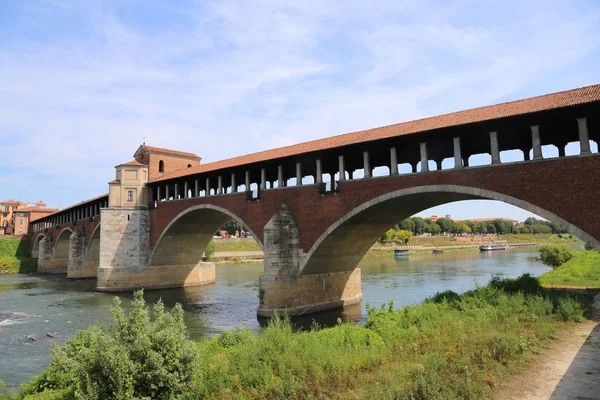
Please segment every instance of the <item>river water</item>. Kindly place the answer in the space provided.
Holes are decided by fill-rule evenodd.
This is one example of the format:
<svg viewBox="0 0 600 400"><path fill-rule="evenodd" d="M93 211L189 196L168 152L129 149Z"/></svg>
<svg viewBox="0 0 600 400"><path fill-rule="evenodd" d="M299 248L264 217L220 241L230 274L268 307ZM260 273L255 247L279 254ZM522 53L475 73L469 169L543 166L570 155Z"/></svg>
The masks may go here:
<svg viewBox="0 0 600 400"><path fill-rule="evenodd" d="M95 292L95 280L68 280L62 276L17 274L13 275L0 275L0 378L12 389L39 373L48 365L51 343L64 343L75 330L84 329L94 324L102 324L110 322L110 308L114 296L120 296L126 309L132 294L114 294ZM363 303L343 309L315 314L293 320L298 327L309 327L313 319L324 325L334 324L338 318L359 323L364 323L366 303L377 306L394 298L396 307L418 303L439 291L448 290L462 292L487 283L492 276L515 277L524 273L539 275L550 270L534 259L538 254L535 248L481 253L475 251L412 255L401 260L395 260L393 255L365 257L361 262ZM263 263L233 265L217 265L215 284L199 287L146 291L145 300L152 302L162 298L168 308L179 302L183 305L187 325L192 339L214 336L223 330L244 327L257 332L265 321L258 321L255 313L258 302L258 279L263 271ZM27 336L37 338L34 342L27 340ZM46 337L50 332L55 338Z"/></svg>

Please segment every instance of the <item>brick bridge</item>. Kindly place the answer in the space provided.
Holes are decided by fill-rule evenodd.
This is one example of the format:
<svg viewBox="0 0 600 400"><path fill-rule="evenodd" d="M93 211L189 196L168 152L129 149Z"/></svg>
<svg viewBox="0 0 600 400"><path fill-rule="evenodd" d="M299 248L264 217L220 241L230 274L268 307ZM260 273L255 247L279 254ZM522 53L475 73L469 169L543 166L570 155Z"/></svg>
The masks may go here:
<svg viewBox="0 0 600 400"><path fill-rule="evenodd" d="M214 282L214 264L201 262L204 250L214 234L227 220L234 219L249 228L265 253L264 275L260 279L258 314L266 316L285 310L291 314L312 312L359 302L361 295L359 260L388 227L427 208L459 200L486 199L503 201L544 217L600 250L600 154L590 152L590 140L600 141L600 85L358 132L206 164L193 154L141 146L134 156L135 160L116 167L117 180L109 182L109 194L75 205L33 223L32 253L39 256L39 272L67 272L69 277L97 277L97 290L112 291L197 285ZM470 155L490 154L491 165L468 166ZM521 150L524 160L503 163L501 151ZM560 156L544 159L541 146L556 145ZM565 156L565 145L579 143L579 155ZM444 159L454 160L452 168L441 169ZM398 173L401 164L408 164L412 172ZM381 176L372 176L375 169Z"/></svg>

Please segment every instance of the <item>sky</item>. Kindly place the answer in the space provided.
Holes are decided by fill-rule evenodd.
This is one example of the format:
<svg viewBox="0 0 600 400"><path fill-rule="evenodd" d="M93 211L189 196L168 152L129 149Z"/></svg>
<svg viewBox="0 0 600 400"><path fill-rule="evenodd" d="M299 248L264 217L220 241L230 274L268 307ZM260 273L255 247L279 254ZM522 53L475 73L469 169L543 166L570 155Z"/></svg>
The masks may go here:
<svg viewBox="0 0 600 400"><path fill-rule="evenodd" d="M282 1L32 0L28 1L0 1L0 200L13 197L30 203L42 199L50 206L61 208L107 192L116 165L128 161L144 139L148 145L192 152L209 162L291 144L506 101L600 83L600 1L492 1L476 0L442 1ZM532 214L502 203L489 201L451 203L420 214L451 214L454 218L511 217L522 220ZM489 162L489 156L476 156L472 164ZM502 154L503 162L517 159L516 154ZM553 156L557 149L545 148L544 156ZM571 145L567 154L578 151Z"/></svg>

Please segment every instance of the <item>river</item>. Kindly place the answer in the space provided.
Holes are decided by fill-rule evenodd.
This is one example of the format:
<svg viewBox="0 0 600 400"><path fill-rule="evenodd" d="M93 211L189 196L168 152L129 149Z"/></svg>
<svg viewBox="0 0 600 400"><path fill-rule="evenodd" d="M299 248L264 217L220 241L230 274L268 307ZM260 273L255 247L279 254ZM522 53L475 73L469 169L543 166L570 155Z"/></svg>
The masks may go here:
<svg viewBox="0 0 600 400"><path fill-rule="evenodd" d="M132 294L114 294L95 292L95 280L68 280L63 276L17 274L13 275L0 275L0 377L12 390L40 372L48 365L51 343L64 343L74 331L95 324L103 324L110 321L110 308L114 296L120 296L127 307ZM481 253L476 251L448 252L441 254L418 254L395 261L393 255L365 257L361 262L363 303L340 310L320 313L293 320L300 327L309 327L313 319L324 325L334 324L338 318L359 323L364 323L366 303L377 306L394 298L396 307L418 303L439 291L448 290L462 292L487 283L492 276L515 277L524 273L539 275L550 270L534 259L538 254L535 248ZM223 330L244 327L257 332L265 321L258 321L255 314L258 303L258 279L264 269L262 263L255 264L217 265L215 284L199 287L149 291L145 293L146 300L153 302L161 297L168 308L180 302L185 310L185 319L192 339L214 336ZM37 338L35 342L26 341L27 336ZM55 338L45 337L50 332Z"/></svg>

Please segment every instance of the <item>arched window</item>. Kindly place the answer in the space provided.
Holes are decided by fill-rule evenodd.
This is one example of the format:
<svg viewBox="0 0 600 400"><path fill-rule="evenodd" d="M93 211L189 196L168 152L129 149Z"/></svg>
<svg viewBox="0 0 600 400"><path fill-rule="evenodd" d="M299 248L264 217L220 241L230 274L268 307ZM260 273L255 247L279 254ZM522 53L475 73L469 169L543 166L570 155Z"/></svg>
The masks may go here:
<svg viewBox="0 0 600 400"><path fill-rule="evenodd" d="M190 164L187 165L188 169L189 168L193 166Z"/></svg>
<svg viewBox="0 0 600 400"><path fill-rule="evenodd" d="M165 161L161 160L159 162L159 172L164 172L164 162Z"/></svg>

